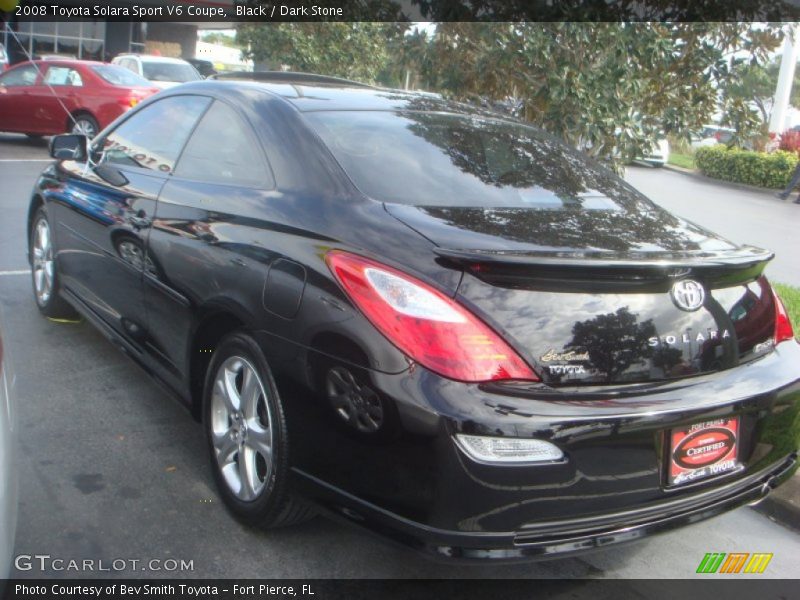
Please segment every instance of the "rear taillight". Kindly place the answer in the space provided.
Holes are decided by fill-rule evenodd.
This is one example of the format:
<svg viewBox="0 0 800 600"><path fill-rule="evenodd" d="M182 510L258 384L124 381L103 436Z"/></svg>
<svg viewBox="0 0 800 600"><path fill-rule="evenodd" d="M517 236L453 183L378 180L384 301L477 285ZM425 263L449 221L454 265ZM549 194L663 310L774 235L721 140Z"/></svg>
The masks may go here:
<svg viewBox="0 0 800 600"><path fill-rule="evenodd" d="M491 329L457 302L418 280L402 272L362 257L339 251L331 251L326 256L327 264L350 298L376 328L414 361L443 376L460 381L476 382L511 379L540 380L529 366Z"/></svg>
<svg viewBox="0 0 800 600"><path fill-rule="evenodd" d="M775 303L775 308L776 312L775 317L775 323L774 336L775 344L794 339L794 334L792 325L784 304L775 291L773 289L773 295Z"/></svg>
<svg viewBox="0 0 800 600"><path fill-rule="evenodd" d="M127 96L118 100L118 103L122 106L127 109L135 107L141 100L138 96Z"/></svg>

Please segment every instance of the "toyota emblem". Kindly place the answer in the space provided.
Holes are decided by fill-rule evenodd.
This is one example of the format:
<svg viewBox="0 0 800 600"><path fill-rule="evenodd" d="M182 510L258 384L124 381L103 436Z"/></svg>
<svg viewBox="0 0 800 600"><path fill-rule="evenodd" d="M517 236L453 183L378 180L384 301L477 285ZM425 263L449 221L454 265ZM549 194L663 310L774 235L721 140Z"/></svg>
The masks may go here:
<svg viewBox="0 0 800 600"><path fill-rule="evenodd" d="M705 298L705 292L703 286L695 280L683 280L675 283L672 288L671 292L671 296L676 306L682 310L687 311L694 311L703 306Z"/></svg>

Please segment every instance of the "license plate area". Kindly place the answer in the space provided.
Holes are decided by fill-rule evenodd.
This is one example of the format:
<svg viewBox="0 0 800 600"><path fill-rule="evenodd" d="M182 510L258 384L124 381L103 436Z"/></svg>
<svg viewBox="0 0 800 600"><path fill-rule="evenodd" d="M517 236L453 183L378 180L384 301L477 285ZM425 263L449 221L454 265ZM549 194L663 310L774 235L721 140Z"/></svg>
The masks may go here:
<svg viewBox="0 0 800 600"><path fill-rule="evenodd" d="M672 487L685 485L721 475L736 472L743 468L738 458L739 450L739 435L740 429L739 416L703 422L671 430L669 434L670 444L668 467L668 485Z"/></svg>

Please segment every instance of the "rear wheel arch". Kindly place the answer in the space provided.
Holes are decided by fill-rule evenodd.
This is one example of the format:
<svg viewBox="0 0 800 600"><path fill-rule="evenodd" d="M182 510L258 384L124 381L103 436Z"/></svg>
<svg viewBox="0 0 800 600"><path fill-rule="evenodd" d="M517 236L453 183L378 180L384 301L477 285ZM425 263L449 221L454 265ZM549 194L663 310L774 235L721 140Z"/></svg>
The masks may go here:
<svg viewBox="0 0 800 600"><path fill-rule="evenodd" d="M327 332L314 337L312 346L314 350L309 355L307 362L307 377L313 390L329 407L337 425L343 427L349 433L365 441L378 442L393 440L400 433L400 419L396 401L385 394L374 384L368 354L357 342L343 335ZM347 395L359 396L359 400L348 404L347 411L343 406L335 407L335 397L344 397L345 389L331 389L338 387L329 380L333 376L349 389ZM372 423L366 424L358 417L356 408L375 417L372 411L379 410L379 418L372 418Z"/></svg>
<svg viewBox="0 0 800 600"><path fill-rule="evenodd" d="M202 419L203 389L207 370L214 352L222 339L227 335L235 331L245 328L245 322L239 317L228 311L219 310L207 313L200 318L191 338L188 363L191 406L191 412L194 418L199 421Z"/></svg>
<svg viewBox="0 0 800 600"><path fill-rule="evenodd" d="M321 370L332 361L345 362L364 369L370 369L370 364L367 352L356 342L350 338L340 334L331 332L316 334L311 343L306 364L308 381L316 391L321 392L320 383Z"/></svg>

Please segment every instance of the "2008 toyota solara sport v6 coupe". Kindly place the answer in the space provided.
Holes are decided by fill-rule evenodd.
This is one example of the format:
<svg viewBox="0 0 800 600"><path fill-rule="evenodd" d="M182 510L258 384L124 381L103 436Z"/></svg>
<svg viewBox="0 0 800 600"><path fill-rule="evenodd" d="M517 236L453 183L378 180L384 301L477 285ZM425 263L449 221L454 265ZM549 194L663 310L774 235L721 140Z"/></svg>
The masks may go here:
<svg viewBox="0 0 800 600"><path fill-rule="evenodd" d="M695 522L762 498L789 476L796 462L800 416L800 349L783 305L762 273L772 253L733 243L664 211L615 175L535 128L431 95L380 89L320 76L284 73L187 84L147 99L91 140L73 134L52 138L53 158L33 189L28 225L35 300L44 316L61 317L77 311L183 401L203 425L215 479L226 506L246 523L270 528L303 520L321 510L435 556L457 559L520 559L574 552L633 539Z"/></svg>

